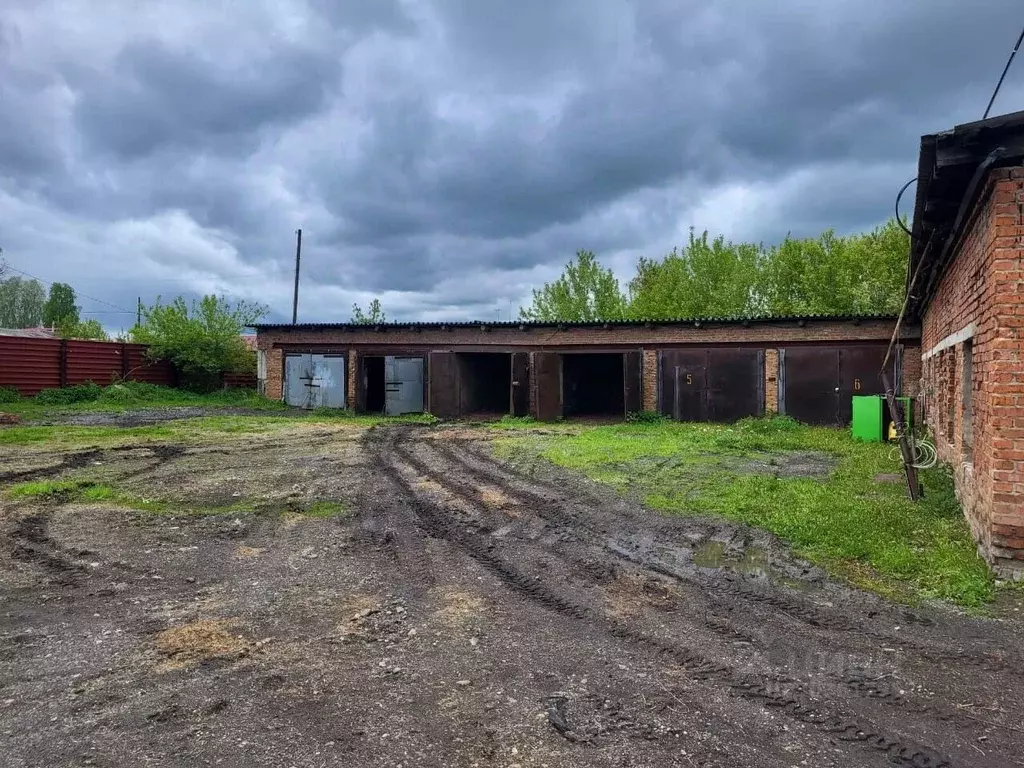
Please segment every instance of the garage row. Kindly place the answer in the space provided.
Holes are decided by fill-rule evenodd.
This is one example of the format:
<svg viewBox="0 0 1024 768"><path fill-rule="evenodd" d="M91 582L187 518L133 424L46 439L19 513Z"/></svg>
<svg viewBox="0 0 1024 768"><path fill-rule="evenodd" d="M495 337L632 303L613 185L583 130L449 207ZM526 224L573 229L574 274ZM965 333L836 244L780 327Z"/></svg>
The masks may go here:
<svg viewBox="0 0 1024 768"><path fill-rule="evenodd" d="M307 408L353 406L357 411L393 415L429 411L440 418L487 419L504 415L531 416L544 421L583 417L623 418L631 413L652 409L678 421L729 422L774 410L810 424L849 424L853 395L885 394L879 373L886 355L886 345L868 344L839 347L811 345L771 349L734 346L597 352L549 351L482 352L437 351L400 355L354 354L355 371L348 370L346 353L285 353L283 397L289 405ZM891 363L893 381L900 382L901 355L898 350Z"/></svg>

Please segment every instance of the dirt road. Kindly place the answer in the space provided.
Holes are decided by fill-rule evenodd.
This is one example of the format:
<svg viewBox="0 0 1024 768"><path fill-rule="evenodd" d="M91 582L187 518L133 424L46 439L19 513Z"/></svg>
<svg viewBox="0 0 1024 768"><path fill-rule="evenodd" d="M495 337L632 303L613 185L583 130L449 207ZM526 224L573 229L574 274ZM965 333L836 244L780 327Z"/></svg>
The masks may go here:
<svg viewBox="0 0 1024 768"><path fill-rule="evenodd" d="M710 521L661 518L588 482L550 468L526 475L495 459L473 432L401 427L369 430L345 440L323 434L300 444L144 448L12 458L6 481L65 473L100 461L133 489L161 489L193 483L196 496L270 496L284 488L281 508L187 517L50 501L5 506L0 564L0 725L4 765L441 766L1024 766L1022 650L1020 625L900 606L833 583L761 534ZM345 498L353 513L332 519L310 519L287 511L298 495ZM694 558L712 544L735 569ZM753 568L743 552L766 553Z"/></svg>

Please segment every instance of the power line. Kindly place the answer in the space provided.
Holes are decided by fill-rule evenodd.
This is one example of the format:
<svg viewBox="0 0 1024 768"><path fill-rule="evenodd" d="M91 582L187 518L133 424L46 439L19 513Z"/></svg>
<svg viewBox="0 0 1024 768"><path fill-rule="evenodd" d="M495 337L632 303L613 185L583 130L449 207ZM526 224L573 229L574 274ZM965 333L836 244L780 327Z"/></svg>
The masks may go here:
<svg viewBox="0 0 1024 768"><path fill-rule="evenodd" d="M76 292L76 295L99 303L130 314L134 314L134 312L127 310L123 307L82 293ZM38 277L23 270L19 269L8 263L9 268L13 271L46 284L53 286L52 282Z"/></svg>
<svg viewBox="0 0 1024 768"><path fill-rule="evenodd" d="M911 230L904 224L900 215L899 208L900 201L903 195L910 185L917 181L918 177L916 175L906 182L900 189L897 195L895 205L895 211L897 224L908 234L912 236Z"/></svg>
<svg viewBox="0 0 1024 768"><path fill-rule="evenodd" d="M1024 39L1024 27L1021 32L1011 52L983 115L983 120L987 118L995 100L1014 58Z"/></svg>

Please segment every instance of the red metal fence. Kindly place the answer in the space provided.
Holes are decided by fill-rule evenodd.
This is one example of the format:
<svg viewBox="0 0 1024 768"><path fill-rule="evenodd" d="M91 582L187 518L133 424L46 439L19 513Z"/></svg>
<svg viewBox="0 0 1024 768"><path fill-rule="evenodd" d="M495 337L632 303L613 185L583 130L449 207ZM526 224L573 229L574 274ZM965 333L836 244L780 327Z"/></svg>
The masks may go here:
<svg viewBox="0 0 1024 768"><path fill-rule="evenodd" d="M27 338L14 336L0 336L0 386L16 388L23 396L32 396L45 389L74 385L92 381L102 386L117 380L127 379L169 386L176 384L175 370L168 361L151 361L145 357L146 345L114 342Z"/></svg>
<svg viewBox="0 0 1024 768"><path fill-rule="evenodd" d="M256 375L251 373L225 372L223 375L223 386L226 388L245 388L256 389L258 381Z"/></svg>

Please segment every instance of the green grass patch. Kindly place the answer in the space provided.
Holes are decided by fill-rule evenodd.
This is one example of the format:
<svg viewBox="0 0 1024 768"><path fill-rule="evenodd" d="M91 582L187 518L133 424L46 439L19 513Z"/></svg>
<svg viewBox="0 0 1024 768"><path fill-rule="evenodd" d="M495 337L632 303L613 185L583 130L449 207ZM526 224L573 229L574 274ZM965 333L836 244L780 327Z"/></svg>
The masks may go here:
<svg viewBox="0 0 1024 768"><path fill-rule="evenodd" d="M50 445L58 447L93 444L97 445L138 440L169 439L175 435L168 425L157 425L126 428L110 426L91 427L87 426L52 425L44 426L11 427L0 430L0 445Z"/></svg>
<svg viewBox="0 0 1024 768"><path fill-rule="evenodd" d="M310 517L323 518L332 518L346 515L349 512L343 503L336 501L318 501L312 503L304 508L300 508L293 510L299 513Z"/></svg>
<svg viewBox="0 0 1024 768"><path fill-rule="evenodd" d="M155 424L135 427L62 425L16 426L0 429L0 445L69 448L84 446L106 446L153 442L174 442L197 443L215 441L229 435L249 434L254 435L267 434L286 429L328 423L364 428L385 424L433 424L437 420L429 414L413 414L397 417L358 415L337 416L312 413L305 415L278 414L271 411L265 414L244 416L220 415L170 420Z"/></svg>
<svg viewBox="0 0 1024 768"><path fill-rule="evenodd" d="M575 434L509 436L499 441L508 452L541 458L580 471L594 479L639 495L651 507L671 514L716 516L769 530L790 543L796 552L854 583L905 600L936 597L969 607L979 607L994 597L994 580L978 555L954 493L951 477L941 468L921 474L927 494L923 502L910 503L903 483L882 483L873 479L877 474L899 472L899 466L890 459L890 446L857 442L844 430L804 426L785 418L745 420L735 425L637 423L581 429ZM793 451L835 464L825 477L775 476L772 461L782 471L789 463Z"/></svg>
<svg viewBox="0 0 1024 768"><path fill-rule="evenodd" d="M8 487L6 494L10 499L21 500L35 499L59 503L88 502L105 502L113 505L148 511L164 511L167 505L163 502L142 498L100 482L84 479L37 481L18 484Z"/></svg>
<svg viewBox="0 0 1024 768"><path fill-rule="evenodd" d="M101 493L111 490L104 486L100 486L91 481L71 480L60 480L58 481L35 481L16 484L7 489L7 495L11 498L17 499L28 498L53 499L69 499L82 495L86 490L97 493Z"/></svg>

